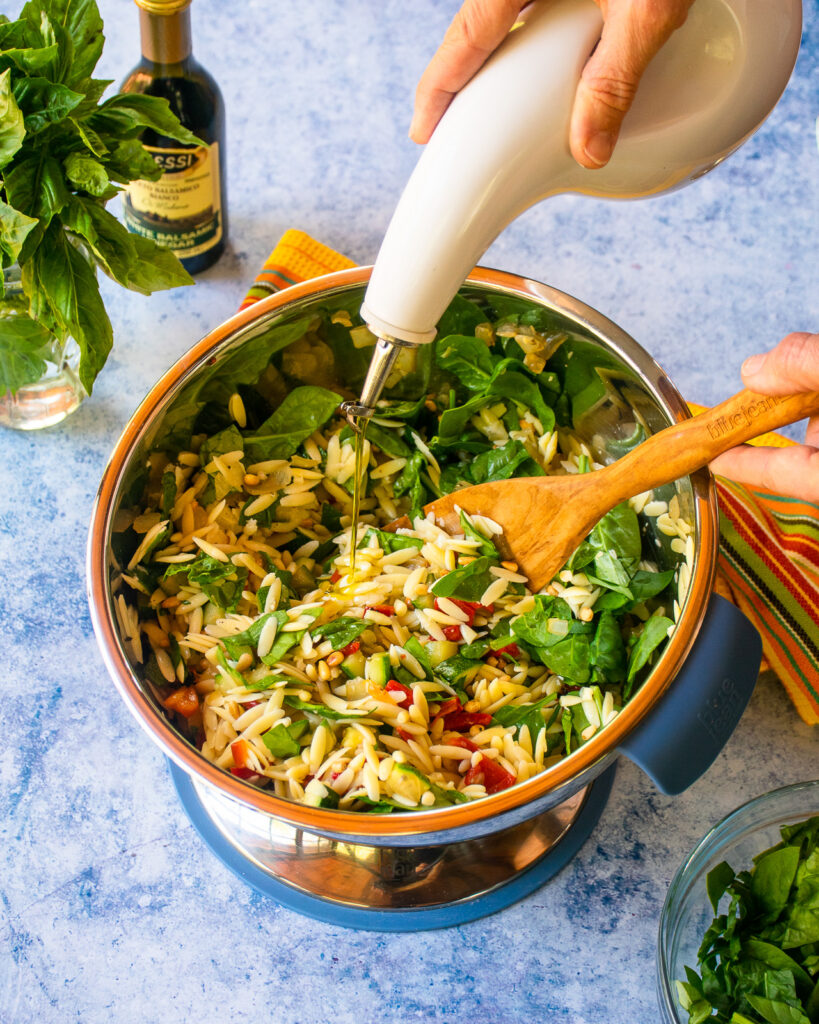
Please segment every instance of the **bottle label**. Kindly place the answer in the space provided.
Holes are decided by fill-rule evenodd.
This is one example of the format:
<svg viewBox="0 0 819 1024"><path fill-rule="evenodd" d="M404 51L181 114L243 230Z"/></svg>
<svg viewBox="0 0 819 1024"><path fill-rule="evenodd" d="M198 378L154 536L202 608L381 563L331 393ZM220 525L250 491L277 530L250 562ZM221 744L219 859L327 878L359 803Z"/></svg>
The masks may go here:
<svg viewBox="0 0 819 1024"><path fill-rule="evenodd" d="M222 222L218 142L209 146L176 149L144 146L164 172L158 181L141 180L130 182L122 196L122 209L125 225L132 232L146 237L171 250L179 257L190 257L207 252L222 239Z"/></svg>

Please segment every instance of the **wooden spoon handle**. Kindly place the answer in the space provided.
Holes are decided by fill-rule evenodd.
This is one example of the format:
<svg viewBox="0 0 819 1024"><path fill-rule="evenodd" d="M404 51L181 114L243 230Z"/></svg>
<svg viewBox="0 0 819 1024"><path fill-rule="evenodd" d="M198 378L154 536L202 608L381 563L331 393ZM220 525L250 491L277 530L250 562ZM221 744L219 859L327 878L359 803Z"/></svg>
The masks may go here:
<svg viewBox="0 0 819 1024"><path fill-rule="evenodd" d="M780 396L767 396L744 389L720 404L690 419L666 428L652 436L627 455L607 467L604 472L620 483L621 500L684 476L706 465L719 454L762 434L819 412L819 392L809 392Z"/></svg>

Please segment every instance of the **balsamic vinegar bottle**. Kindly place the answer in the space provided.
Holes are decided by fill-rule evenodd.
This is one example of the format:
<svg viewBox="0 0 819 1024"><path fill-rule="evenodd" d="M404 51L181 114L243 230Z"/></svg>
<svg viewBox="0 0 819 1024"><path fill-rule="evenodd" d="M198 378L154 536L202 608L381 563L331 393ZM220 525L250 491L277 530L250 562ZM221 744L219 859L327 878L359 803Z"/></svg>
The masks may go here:
<svg viewBox="0 0 819 1024"><path fill-rule="evenodd" d="M190 0L135 0L139 9L142 59L125 80L121 90L166 98L182 124L207 144L203 146L185 146L148 128L140 139L164 172L159 181L135 181L122 194L122 210L125 227L172 250L192 275L212 265L223 252L227 235L225 183L225 121L222 95L213 77L195 61L192 55Z"/></svg>

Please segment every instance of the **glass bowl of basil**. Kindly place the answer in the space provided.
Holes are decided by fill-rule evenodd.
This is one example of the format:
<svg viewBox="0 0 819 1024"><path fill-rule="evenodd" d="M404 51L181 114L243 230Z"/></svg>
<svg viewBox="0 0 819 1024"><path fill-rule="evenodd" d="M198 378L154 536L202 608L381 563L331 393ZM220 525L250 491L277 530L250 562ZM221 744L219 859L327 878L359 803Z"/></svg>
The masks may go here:
<svg viewBox="0 0 819 1024"><path fill-rule="evenodd" d="M738 808L713 827L685 859L671 882L661 916L657 960L658 997L663 1024L699 1024L709 1021L730 1024L813 1024L819 1019L819 780L798 783L764 794Z"/></svg>

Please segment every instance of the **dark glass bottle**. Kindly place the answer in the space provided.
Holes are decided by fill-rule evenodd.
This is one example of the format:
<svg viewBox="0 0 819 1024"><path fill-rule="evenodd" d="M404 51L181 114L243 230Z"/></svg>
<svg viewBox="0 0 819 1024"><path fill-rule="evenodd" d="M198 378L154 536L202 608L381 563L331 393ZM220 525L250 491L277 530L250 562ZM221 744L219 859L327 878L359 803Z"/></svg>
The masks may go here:
<svg viewBox="0 0 819 1024"><path fill-rule="evenodd" d="M142 59L125 80L121 90L166 98L182 124L207 144L203 147L187 146L147 128L140 139L165 172L157 182L142 181L131 183L123 194L123 218L128 230L151 238L174 251L191 275L211 266L223 252L227 235L225 123L223 97L214 79L192 56L190 0L135 0L139 8Z"/></svg>

